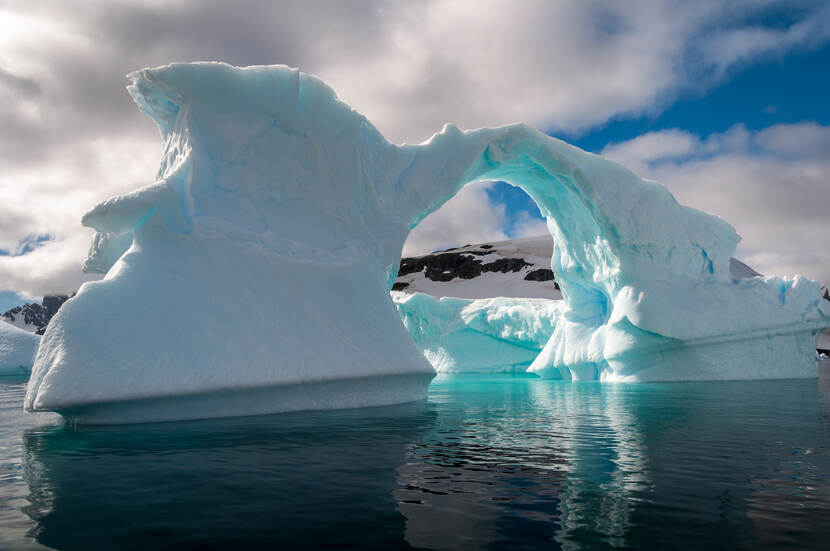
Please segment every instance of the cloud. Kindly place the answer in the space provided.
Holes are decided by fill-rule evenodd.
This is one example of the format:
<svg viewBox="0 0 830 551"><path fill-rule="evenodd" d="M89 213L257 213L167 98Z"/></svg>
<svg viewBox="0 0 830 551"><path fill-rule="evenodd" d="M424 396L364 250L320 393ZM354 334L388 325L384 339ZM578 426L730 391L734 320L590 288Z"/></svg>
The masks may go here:
<svg viewBox="0 0 830 551"><path fill-rule="evenodd" d="M490 241L500 241L509 238L503 229L509 224L505 204L492 202L486 192L493 182L477 182L463 187L457 194L439 209L428 216L410 233L403 248L403 256L415 256L428 253L441 248L454 247Z"/></svg>
<svg viewBox="0 0 830 551"><path fill-rule="evenodd" d="M401 2L358 0L346 2L241 0L231 3L185 1L89 1L80 9L71 2L14 0L0 4L0 235L0 250L15 250L28 235L50 235L54 239L37 250L43 262L54 265L29 279L30 259L5 260L0 288L35 294L77 283L80 245L89 235L78 223L81 214L100 200L152 182L161 149L155 126L139 113L124 90L126 72L173 61L216 60L239 65L284 63L318 75L332 85L340 97L368 116L391 141L421 142L448 121L470 128L522 121L559 133L580 132L618 117L657 112L688 87L710 86L725 78L731 67L794 49L813 47L827 41L828 9L815 9L810 3L785 5L793 20L785 27L767 28L757 23L768 10L782 10L781 2L697 2L638 0L623 3L523 1L515 2L444 0ZM465 242L466 228L450 239ZM480 235L496 235L489 225ZM488 215L498 216L496 205Z"/></svg>
<svg viewBox="0 0 830 551"><path fill-rule="evenodd" d="M521 210L515 215L512 228L510 232L510 238L520 238L537 236L549 233L545 220L532 215L531 213L525 210Z"/></svg>
<svg viewBox="0 0 830 551"><path fill-rule="evenodd" d="M602 154L627 166L639 174L663 182L682 203L718 215L730 222L743 237L736 255L761 273L773 275L800 273L826 284L830 281L830 250L827 246L827 237L830 233L830 192L826 178L830 171L830 127L812 123L774 125L753 133L739 124L721 134L714 134L704 138L678 130L649 133L629 141L607 147ZM665 137L664 147L644 148L643 144L660 142Z"/></svg>
<svg viewBox="0 0 830 551"><path fill-rule="evenodd" d="M648 171L650 163L660 160L680 159L693 153L700 149L701 145L699 138L687 132L676 129L668 129L645 134L624 142L610 145L603 150L602 154L612 159L622 162L630 169L638 174L643 174Z"/></svg>
<svg viewBox="0 0 830 551"><path fill-rule="evenodd" d="M818 4L818 9L790 25L783 28L765 27L761 25L730 25L728 15L726 27L710 32L705 41L701 42L698 49L707 71L717 78L721 78L731 67L754 60L763 55L781 55L793 47L815 47L825 42L830 36L830 4ZM805 9L810 4L803 2L789 5L789 13L797 13ZM739 9L734 11L732 16L740 14L740 9L746 8L739 3Z"/></svg>
<svg viewBox="0 0 830 551"><path fill-rule="evenodd" d="M73 233L70 237L48 242L23 255L11 256L0 256L0 281L26 299L35 299L47 294L69 294L77 290L81 284L99 277L85 274L81 271L81 261L84 257L89 246L89 236Z"/></svg>

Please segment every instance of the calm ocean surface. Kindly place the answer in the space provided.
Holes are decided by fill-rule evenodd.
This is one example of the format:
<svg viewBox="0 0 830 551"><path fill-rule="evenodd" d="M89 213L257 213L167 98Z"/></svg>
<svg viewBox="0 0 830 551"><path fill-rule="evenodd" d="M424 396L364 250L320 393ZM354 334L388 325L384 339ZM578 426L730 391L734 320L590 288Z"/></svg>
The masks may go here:
<svg viewBox="0 0 830 551"><path fill-rule="evenodd" d="M830 549L830 370L817 380L621 385L546 381L526 376L443 376L436 379L425 403L360 410L300 413L196 422L85 428L65 427L58 416L21 413L25 383L0 382L0 549L269 549L273 548L448 549Z"/></svg>

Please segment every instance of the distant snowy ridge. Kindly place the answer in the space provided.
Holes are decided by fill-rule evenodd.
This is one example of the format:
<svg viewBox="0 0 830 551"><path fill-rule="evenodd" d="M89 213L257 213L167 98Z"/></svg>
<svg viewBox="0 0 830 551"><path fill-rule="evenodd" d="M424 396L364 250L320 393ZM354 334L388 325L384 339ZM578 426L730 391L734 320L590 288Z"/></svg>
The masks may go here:
<svg viewBox="0 0 830 551"><path fill-rule="evenodd" d="M4 321L21 329L40 335L44 333L49 322L59 309L70 297L66 295L48 295L43 297L41 303L29 303L19 306L13 308L0 315L0 320Z"/></svg>

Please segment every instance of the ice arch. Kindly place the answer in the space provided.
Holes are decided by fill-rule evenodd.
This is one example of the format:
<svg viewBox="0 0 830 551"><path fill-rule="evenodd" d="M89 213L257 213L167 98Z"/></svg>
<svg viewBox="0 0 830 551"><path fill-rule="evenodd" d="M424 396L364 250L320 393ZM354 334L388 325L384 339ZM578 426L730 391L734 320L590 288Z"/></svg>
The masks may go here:
<svg viewBox="0 0 830 551"><path fill-rule="evenodd" d="M390 144L367 119L338 100L331 89L316 78L282 66L236 68L221 64L177 64L132 73L129 91L141 109L157 123L166 146L155 184L101 203L84 216L83 223L98 230L86 267L108 273L102 281L86 284L49 324L36 360L26 402L27 410L55 410L79 421L100 422L174 419L403 402L424 396L433 371L405 332L387 293L408 231L470 181L501 178L524 189L539 205L557 244L552 261L568 305L550 341L531 368L544 376L641 380L798 376L810 375L813 332L828 319L819 309L819 285L802 278L733 281L727 265L739 237L724 221L678 204L663 186L640 179L624 168L522 125L462 132L450 124L422 145ZM789 362L785 374L779 365L755 362L772 351Z"/></svg>

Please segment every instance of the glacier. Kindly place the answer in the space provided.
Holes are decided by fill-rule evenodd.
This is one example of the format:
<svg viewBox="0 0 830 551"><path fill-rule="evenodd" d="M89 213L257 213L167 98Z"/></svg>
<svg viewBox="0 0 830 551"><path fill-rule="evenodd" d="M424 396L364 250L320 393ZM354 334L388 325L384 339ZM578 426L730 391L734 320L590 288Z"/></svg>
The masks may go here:
<svg viewBox="0 0 830 551"><path fill-rule="evenodd" d="M156 122L165 146L157 176L143 188L96 205L81 221L96 231L85 268L107 274L102 280L86 283L50 322L38 349L25 402L27 411L53 410L78 423L140 422L391 404L422 399L435 372L403 326L389 294L408 232L470 181L503 180L524 189L538 205L556 244L550 261L565 299L552 334L528 369L545 377L630 381L815 376L815 338L819 329L830 324L830 311L820 303L819 285L802 277L733 279L728 261L740 238L726 221L679 204L664 186L638 177L626 168L521 124L464 131L450 124L422 144L393 145L318 78L284 66L235 67L218 63L171 64L131 73L128 90L140 109Z"/></svg>
<svg viewBox="0 0 830 551"><path fill-rule="evenodd" d="M0 377L24 377L28 376L32 368L41 337L4 321L0 320Z"/></svg>

